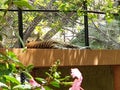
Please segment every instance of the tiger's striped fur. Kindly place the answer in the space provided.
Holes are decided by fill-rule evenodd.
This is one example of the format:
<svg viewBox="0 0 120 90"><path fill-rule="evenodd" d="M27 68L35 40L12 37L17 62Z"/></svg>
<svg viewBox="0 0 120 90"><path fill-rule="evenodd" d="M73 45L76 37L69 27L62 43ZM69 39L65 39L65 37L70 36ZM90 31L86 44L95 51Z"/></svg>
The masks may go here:
<svg viewBox="0 0 120 90"><path fill-rule="evenodd" d="M62 45L60 43L52 40L47 40L45 41L33 41L26 44L27 48L37 48L46 49L57 48L57 45Z"/></svg>
<svg viewBox="0 0 120 90"><path fill-rule="evenodd" d="M26 47L29 48L33 48L46 49L64 49L71 48L72 50L72 48L76 49L74 48L78 49L82 48L79 46L68 44L62 43L52 40L46 40L44 41L32 41L26 44Z"/></svg>

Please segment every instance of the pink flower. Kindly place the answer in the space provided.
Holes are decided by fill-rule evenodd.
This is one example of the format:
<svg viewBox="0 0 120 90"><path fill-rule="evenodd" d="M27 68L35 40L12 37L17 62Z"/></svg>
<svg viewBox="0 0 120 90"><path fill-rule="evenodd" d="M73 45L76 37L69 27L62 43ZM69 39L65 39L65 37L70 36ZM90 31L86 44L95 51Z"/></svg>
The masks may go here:
<svg viewBox="0 0 120 90"><path fill-rule="evenodd" d="M72 68L74 69L71 69L71 75L74 79L75 78L71 88L68 90L84 90L81 88L81 84L83 79L81 72L76 68Z"/></svg>
<svg viewBox="0 0 120 90"><path fill-rule="evenodd" d="M42 85L38 84L33 78L29 80L29 83L34 87L40 87Z"/></svg>
<svg viewBox="0 0 120 90"><path fill-rule="evenodd" d="M71 75L73 78L77 77L75 78L79 78L83 79L81 72L77 69L79 68L74 68L72 69L71 70Z"/></svg>
<svg viewBox="0 0 120 90"><path fill-rule="evenodd" d="M39 84L33 79L33 78L29 80L29 83L34 87L40 87L41 89L39 90L45 90L44 87Z"/></svg>

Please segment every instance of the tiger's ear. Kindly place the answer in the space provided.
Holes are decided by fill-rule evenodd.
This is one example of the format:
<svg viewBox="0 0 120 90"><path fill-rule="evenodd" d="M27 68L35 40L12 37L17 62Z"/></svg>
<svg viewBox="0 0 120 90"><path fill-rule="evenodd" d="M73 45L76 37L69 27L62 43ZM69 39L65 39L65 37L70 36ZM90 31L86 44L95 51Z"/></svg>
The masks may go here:
<svg viewBox="0 0 120 90"><path fill-rule="evenodd" d="M41 38L37 38L37 39L34 40L36 41L45 41Z"/></svg>
<svg viewBox="0 0 120 90"><path fill-rule="evenodd" d="M26 43L30 43L29 39L28 41L27 39Z"/></svg>
<svg viewBox="0 0 120 90"><path fill-rule="evenodd" d="M28 40L30 39L26 40L26 43L29 43L35 41L33 40Z"/></svg>

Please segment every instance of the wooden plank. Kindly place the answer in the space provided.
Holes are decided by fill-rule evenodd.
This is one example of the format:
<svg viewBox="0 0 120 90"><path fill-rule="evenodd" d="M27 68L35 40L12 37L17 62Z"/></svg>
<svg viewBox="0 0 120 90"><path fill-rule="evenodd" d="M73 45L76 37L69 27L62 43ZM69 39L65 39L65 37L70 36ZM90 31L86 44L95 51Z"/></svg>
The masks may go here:
<svg viewBox="0 0 120 90"><path fill-rule="evenodd" d="M18 57L21 62L26 65L32 64L36 66L36 67L43 66L51 66L55 61L59 59L61 63L61 66L71 66L69 65L73 66L78 65L76 66L81 65L120 65L120 50L83 50L67 49L27 49L27 50L23 52L23 49L8 49L14 52ZM4 52L6 50L4 49L0 49L0 52Z"/></svg>

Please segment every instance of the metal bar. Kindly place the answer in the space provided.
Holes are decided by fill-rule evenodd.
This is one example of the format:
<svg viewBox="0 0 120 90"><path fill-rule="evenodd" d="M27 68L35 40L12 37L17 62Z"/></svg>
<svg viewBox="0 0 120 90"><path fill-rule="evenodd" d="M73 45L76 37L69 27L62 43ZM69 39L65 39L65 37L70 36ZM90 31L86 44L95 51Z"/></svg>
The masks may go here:
<svg viewBox="0 0 120 90"><path fill-rule="evenodd" d="M19 41L19 47L22 48L23 46L21 41L22 39L23 41L23 24L22 11L19 7L18 9L18 24L19 36L20 36ZM21 40L20 40L20 39L21 39Z"/></svg>
<svg viewBox="0 0 120 90"><path fill-rule="evenodd" d="M89 38L88 25L88 17L87 13L89 12L86 12L87 10L87 0L85 0L83 3L83 7L85 11L86 9L85 13L84 11L84 24L85 36L85 46L89 46Z"/></svg>
<svg viewBox="0 0 120 90"><path fill-rule="evenodd" d="M76 14L77 10L72 10L66 11L54 10L21 10L24 12L75 12ZM85 12L99 14L106 14L106 12L98 11L85 10L81 10L81 12ZM18 12L18 10L7 10L9 11ZM117 13L110 13L114 15L120 15ZM5 11L7 9L0 9L0 11Z"/></svg>

